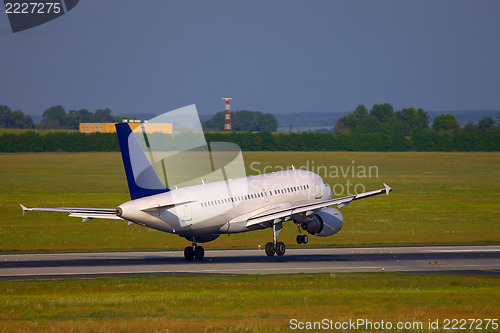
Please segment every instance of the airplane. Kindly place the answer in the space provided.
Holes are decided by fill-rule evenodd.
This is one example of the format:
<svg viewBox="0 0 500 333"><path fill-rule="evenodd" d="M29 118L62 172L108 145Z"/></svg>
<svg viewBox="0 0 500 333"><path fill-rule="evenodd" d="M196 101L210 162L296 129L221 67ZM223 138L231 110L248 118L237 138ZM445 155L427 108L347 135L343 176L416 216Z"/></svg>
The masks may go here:
<svg viewBox="0 0 500 333"><path fill-rule="evenodd" d="M224 180L172 189L165 186L158 177L151 163L135 137L128 123L120 123L115 125L131 199L115 208L29 208L21 204L23 215L28 211L68 212L70 217L80 217L85 222L96 218L124 220L130 223L185 237L192 244L184 249L184 256L187 261L204 259L204 247L197 244L213 241L221 235L240 233L269 228L273 230L273 240L265 245L266 256L284 256L286 249L285 243L278 241L278 235L283 229L283 222L292 221L298 227L297 244L307 244L309 239L303 231L315 236L324 237L338 233L343 226L344 218L339 209L354 201L385 193L387 196L392 189L384 183L384 188L359 194L335 198L330 188L320 176L310 171L293 169L252 176ZM330 207L338 204L338 209Z"/></svg>

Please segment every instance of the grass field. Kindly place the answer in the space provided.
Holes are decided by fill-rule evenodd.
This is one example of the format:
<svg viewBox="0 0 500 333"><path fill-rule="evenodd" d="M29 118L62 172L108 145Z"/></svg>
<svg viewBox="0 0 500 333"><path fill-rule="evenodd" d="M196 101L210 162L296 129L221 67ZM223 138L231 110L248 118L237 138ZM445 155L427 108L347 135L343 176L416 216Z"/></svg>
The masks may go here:
<svg viewBox="0 0 500 333"><path fill-rule="evenodd" d="M295 168L306 167L319 173L340 196L353 193L354 187L368 190L381 188L384 181L394 188L391 194L354 202L342 209L345 220L343 230L338 234L327 238L311 237L308 246L443 244L500 243L500 153L415 153L303 152L249 152L244 154L247 171L253 175L261 171L274 171L289 167L293 164ZM54 251L126 249L176 249L186 247L187 241L180 237L112 220L94 220L88 223L56 213L28 212L23 218L19 204L35 207L114 207L130 199L119 153L28 153L24 154L0 154L0 251ZM273 237L270 229L248 233L221 237L214 242L206 244L205 248L252 247L264 244ZM293 247L297 228L291 223L287 223L279 239Z"/></svg>
<svg viewBox="0 0 500 333"><path fill-rule="evenodd" d="M177 276L38 281L0 281L0 332L292 332L289 321L312 322L327 319L336 322L357 321L422 323L421 327L411 330L388 330L392 332L444 332L445 319L500 319L500 291L498 277L481 277L384 273L358 274L312 274L249 276ZM500 206L500 153L352 153L257 152L243 154L250 174L280 170L293 165L297 168L307 166L321 175L341 196L356 185L367 190L381 188L384 181L395 189L391 194L355 202L342 209L345 219L344 229L337 235L325 238L311 237L307 246L500 243L500 226L498 214ZM113 207L129 199L127 187L119 153L41 153L37 154L0 154L0 250L5 252L24 251L43 251L165 249L183 248L188 243L180 237L115 221L96 220L86 223L63 214L30 212L22 218L19 202L29 206L50 206ZM215 247L255 247L270 240L273 234L269 230L221 237L205 246L207 251ZM296 228L289 222L279 239L294 247ZM438 320L440 329L429 329L428 324ZM371 169L371 177L363 177L362 168ZM487 330L484 323L480 332L499 332L491 327ZM351 332L370 331L362 327Z"/></svg>
<svg viewBox="0 0 500 333"><path fill-rule="evenodd" d="M117 278L109 279L0 282L2 293L0 300L0 331L73 332L277 332L291 331L290 320L295 319L302 322L321 321L325 318L334 322L365 320L372 322L390 322L395 325L399 322L422 323L422 329L402 330L406 332L441 332L446 319L497 319L500 312L500 291L497 278L435 275L408 275L392 273L372 273L368 274L315 274L248 276L188 276ZM437 320L441 323L439 330L428 330L428 324ZM499 332L487 328L483 322L481 332ZM370 331L359 328L353 332ZM386 330L370 330L381 333Z"/></svg>

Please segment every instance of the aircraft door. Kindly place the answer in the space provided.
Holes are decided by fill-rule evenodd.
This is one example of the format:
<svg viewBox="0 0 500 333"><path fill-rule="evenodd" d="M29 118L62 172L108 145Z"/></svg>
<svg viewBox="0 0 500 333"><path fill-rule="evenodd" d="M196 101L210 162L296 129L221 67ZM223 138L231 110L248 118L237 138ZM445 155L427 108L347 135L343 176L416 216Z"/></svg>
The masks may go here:
<svg viewBox="0 0 500 333"><path fill-rule="evenodd" d="M318 183L315 183L315 198L317 199L321 199L323 197L323 193L322 189Z"/></svg>

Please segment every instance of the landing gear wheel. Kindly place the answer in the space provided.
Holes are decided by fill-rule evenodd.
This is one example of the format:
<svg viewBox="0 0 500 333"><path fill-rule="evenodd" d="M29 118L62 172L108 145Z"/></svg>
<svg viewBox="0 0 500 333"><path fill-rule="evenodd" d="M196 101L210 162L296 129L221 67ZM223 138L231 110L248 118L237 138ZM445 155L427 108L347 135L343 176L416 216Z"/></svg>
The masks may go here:
<svg viewBox="0 0 500 333"><path fill-rule="evenodd" d="M297 244L301 244L303 243L303 239L302 235L297 235L296 240Z"/></svg>
<svg viewBox="0 0 500 333"><path fill-rule="evenodd" d="M275 254L275 250L274 245L272 242L268 242L267 244L266 242L265 251L267 256L273 256Z"/></svg>
<svg viewBox="0 0 500 333"><path fill-rule="evenodd" d="M204 257L204 248L201 246L196 246L195 250L194 251L194 257L199 261L203 259Z"/></svg>
<svg viewBox="0 0 500 333"><path fill-rule="evenodd" d="M302 240L301 240L303 244L307 244L308 242L308 237L307 235L303 235L301 236Z"/></svg>
<svg viewBox="0 0 500 333"><path fill-rule="evenodd" d="M277 242L276 245L275 251L278 256L283 256L285 254L286 248L285 244L282 242Z"/></svg>
<svg viewBox="0 0 500 333"><path fill-rule="evenodd" d="M195 254L193 248L190 246L189 246L184 249L184 256L187 261L192 261L194 257Z"/></svg>

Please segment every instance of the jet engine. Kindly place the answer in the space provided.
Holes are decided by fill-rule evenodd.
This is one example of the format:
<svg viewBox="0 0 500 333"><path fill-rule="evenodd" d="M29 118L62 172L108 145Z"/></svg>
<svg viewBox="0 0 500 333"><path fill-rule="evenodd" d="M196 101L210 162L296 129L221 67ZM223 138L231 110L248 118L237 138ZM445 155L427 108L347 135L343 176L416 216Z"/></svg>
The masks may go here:
<svg viewBox="0 0 500 333"><path fill-rule="evenodd" d="M323 237L329 236L335 234L339 232L343 226L343 216L338 209L330 208L324 208L309 217L309 219L302 223L301 226L302 229L313 235Z"/></svg>

